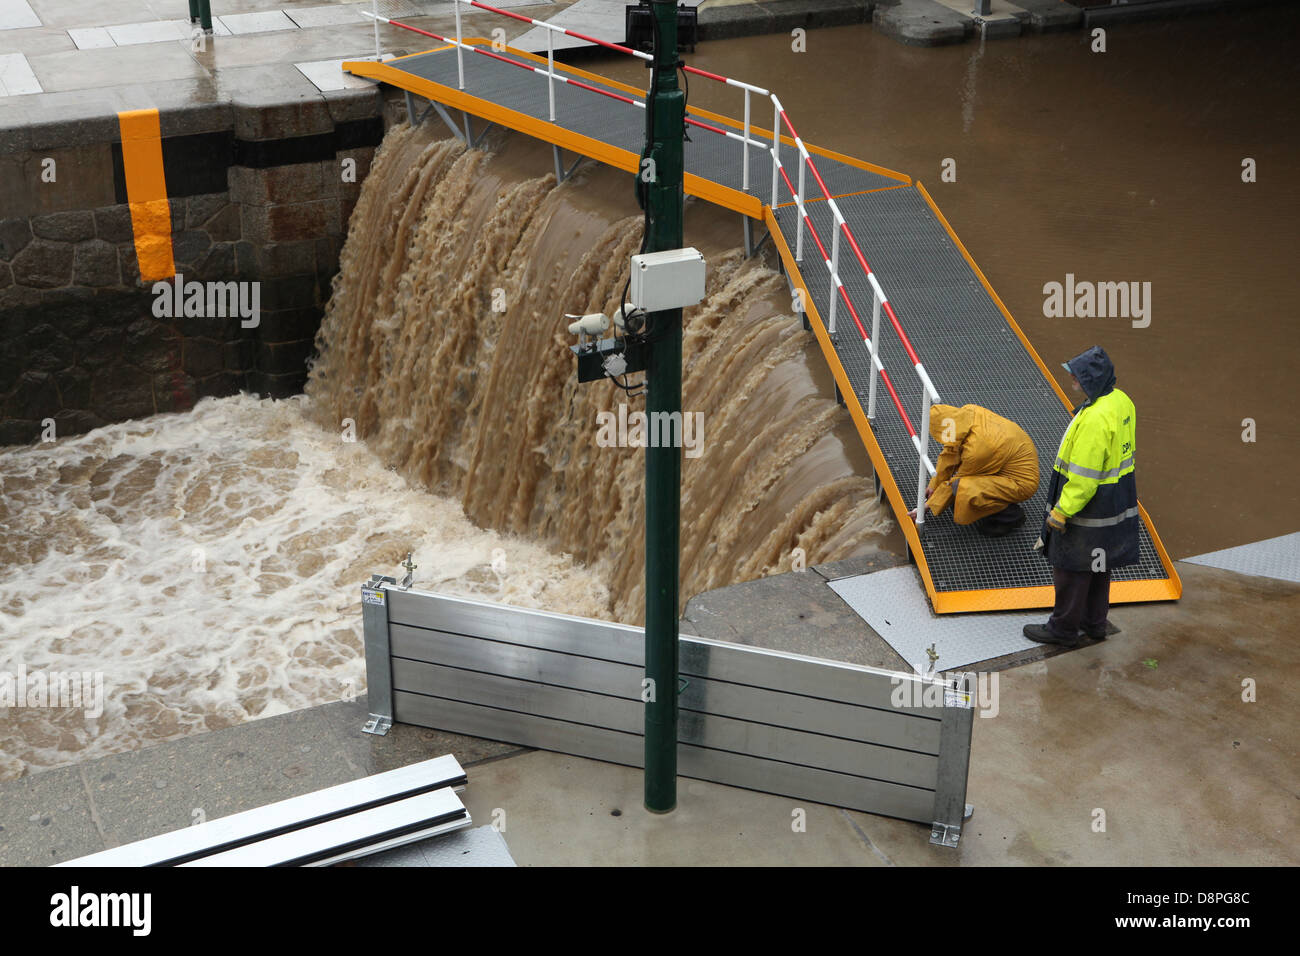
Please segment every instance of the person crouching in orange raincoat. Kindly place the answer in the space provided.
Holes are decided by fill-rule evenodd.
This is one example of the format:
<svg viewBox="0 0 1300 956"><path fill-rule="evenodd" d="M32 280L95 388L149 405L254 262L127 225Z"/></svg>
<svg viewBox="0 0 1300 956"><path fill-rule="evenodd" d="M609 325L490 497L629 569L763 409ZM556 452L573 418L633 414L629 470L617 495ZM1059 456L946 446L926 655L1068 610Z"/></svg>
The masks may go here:
<svg viewBox="0 0 1300 956"><path fill-rule="evenodd" d="M987 536L999 537L1009 533L1025 521L1025 515L1019 504L1034 496L1039 484L1039 464L1037 451L1028 434L1016 423L977 405L953 406L937 404L930 407L930 436L944 445L927 490L928 508L937 517L952 501L954 521L960 525L974 524L977 531Z"/></svg>

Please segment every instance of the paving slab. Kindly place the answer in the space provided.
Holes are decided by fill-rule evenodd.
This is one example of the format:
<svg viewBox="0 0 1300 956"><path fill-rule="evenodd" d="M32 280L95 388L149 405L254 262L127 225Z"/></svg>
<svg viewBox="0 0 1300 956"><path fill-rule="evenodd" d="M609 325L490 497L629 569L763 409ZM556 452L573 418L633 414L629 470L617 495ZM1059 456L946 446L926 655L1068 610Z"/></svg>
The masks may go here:
<svg viewBox="0 0 1300 956"><path fill-rule="evenodd" d="M162 11L156 11L146 0L96 0L92 4L81 0L27 0L45 26L65 29L102 26L148 20L162 19L175 14L180 4L168 3Z"/></svg>
<svg viewBox="0 0 1300 956"><path fill-rule="evenodd" d="M106 27L90 27L81 29L73 28L67 31L69 36L79 50L96 49L114 46L117 45Z"/></svg>
<svg viewBox="0 0 1300 956"><path fill-rule="evenodd" d="M104 77L111 75L122 81L140 82L140 78L147 77L150 84L187 79L208 79L207 71L191 56L187 42L174 39L166 43L135 44L90 50L75 50L32 57L31 66L46 92L64 92L83 91L103 83Z"/></svg>
<svg viewBox="0 0 1300 956"><path fill-rule="evenodd" d="M0 30L9 30L42 26L42 22L26 0L0 0Z"/></svg>
<svg viewBox="0 0 1300 956"><path fill-rule="evenodd" d="M275 10L251 13L222 15L219 19L232 35L240 36L248 34L263 33L298 29L298 25L282 11Z"/></svg>
<svg viewBox="0 0 1300 956"><path fill-rule="evenodd" d="M364 9L369 10L370 4L351 3L353 4L335 4L324 6L293 8L287 8L282 12L301 28L309 28L361 22L370 22L360 11Z"/></svg>
<svg viewBox="0 0 1300 956"><path fill-rule="evenodd" d="M20 30L0 31L0 54L22 53L28 56L75 49L75 45L65 29L51 27L41 27Z"/></svg>
<svg viewBox="0 0 1300 956"><path fill-rule="evenodd" d="M129 23L109 26L105 28L116 46L126 46L157 43L181 40L189 42L194 31L194 27L188 19L170 19L164 20ZM214 36L229 36L230 32L217 17L213 25Z"/></svg>
<svg viewBox="0 0 1300 956"><path fill-rule="evenodd" d="M20 53L0 55L0 96L16 96L44 92L25 55Z"/></svg>

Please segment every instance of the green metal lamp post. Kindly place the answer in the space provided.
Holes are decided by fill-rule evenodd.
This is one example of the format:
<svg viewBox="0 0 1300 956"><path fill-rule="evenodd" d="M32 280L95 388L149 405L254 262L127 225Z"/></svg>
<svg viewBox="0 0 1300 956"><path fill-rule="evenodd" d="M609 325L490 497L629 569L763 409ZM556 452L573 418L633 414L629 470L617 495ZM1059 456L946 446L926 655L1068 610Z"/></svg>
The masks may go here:
<svg viewBox="0 0 1300 956"><path fill-rule="evenodd" d="M676 807L678 692L678 633L681 451L680 447L646 447L646 562L645 649L648 698L645 713L645 754L644 805L650 812L667 813ZM683 148L685 97L677 82L677 14L675 0L654 0L656 38L652 88L647 105L647 140L642 169L648 215L645 252L680 249L683 242ZM646 409L650 423L656 422L655 412L669 413L668 422L681 420L682 347L682 309L653 312L647 318Z"/></svg>
<svg viewBox="0 0 1300 956"><path fill-rule="evenodd" d="M211 33L213 29L210 0L189 0L189 11L191 24L197 22L206 33Z"/></svg>

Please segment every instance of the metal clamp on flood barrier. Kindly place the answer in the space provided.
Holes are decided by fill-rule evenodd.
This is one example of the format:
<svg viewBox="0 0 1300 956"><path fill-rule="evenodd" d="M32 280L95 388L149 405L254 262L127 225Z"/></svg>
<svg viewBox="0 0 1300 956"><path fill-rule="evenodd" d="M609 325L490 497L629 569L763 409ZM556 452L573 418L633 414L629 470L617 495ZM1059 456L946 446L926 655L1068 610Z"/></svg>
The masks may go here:
<svg viewBox="0 0 1300 956"><path fill-rule="evenodd" d="M679 770L683 776L919 822L931 828L931 842L956 847L967 811L966 792L973 711L969 690L954 680L885 670L682 635L680 639ZM638 767L642 766L645 695L663 691L644 685L644 636L641 628L394 587L377 575L365 588L364 632L371 711L400 722Z"/></svg>
<svg viewBox="0 0 1300 956"><path fill-rule="evenodd" d="M388 608L384 584L396 584L395 578L375 574L362 590L363 626L366 637L365 645L369 717L363 728L364 732L382 736L387 734L393 723L392 706L392 684L388 640ZM373 633L376 637L373 642L369 636Z"/></svg>

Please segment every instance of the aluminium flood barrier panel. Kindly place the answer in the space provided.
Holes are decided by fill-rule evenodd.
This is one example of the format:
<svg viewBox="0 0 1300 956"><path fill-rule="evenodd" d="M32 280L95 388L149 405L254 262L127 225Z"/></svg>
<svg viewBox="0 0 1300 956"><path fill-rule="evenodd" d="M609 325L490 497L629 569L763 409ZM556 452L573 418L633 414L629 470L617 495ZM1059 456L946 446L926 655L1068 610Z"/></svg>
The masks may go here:
<svg viewBox="0 0 1300 956"><path fill-rule="evenodd" d="M466 826L472 822L455 794L466 786L467 776L454 756L444 755L140 840L58 864L79 867L158 867L188 865L264 866L269 865L322 865Z"/></svg>
<svg viewBox="0 0 1300 956"><path fill-rule="evenodd" d="M251 867L326 866L448 833L470 826L471 820L465 808L453 790L446 788L414 795L182 863L183 867Z"/></svg>
<svg viewBox="0 0 1300 956"><path fill-rule="evenodd" d="M932 842L956 846L966 809L966 786L973 712L972 695L954 680L901 673L682 635L680 639L679 773L683 776L924 823L932 827ZM401 588L377 575L362 590L371 731L397 721L640 768L644 759L644 638L641 628Z"/></svg>
<svg viewBox="0 0 1300 956"><path fill-rule="evenodd" d="M751 122L746 143L700 127L687 127L685 192L765 224L793 286L803 292L805 314L900 525L935 613L1051 607L1054 596L1050 567L1032 548L1058 443L1070 418L1070 403L922 185L906 175L806 143L822 179L854 231L946 404L979 404L1018 422L1034 438L1042 477L1038 494L1024 505L1031 520L1006 538L988 538L953 522L950 511L919 526L907 518L916 486L917 456L909 434L882 386L874 417L867 417L871 354L841 307L835 334L827 331L832 281L809 229L804 227L802 259L798 258L800 217L788 188L772 208L771 131ZM347 62L343 69L629 172L638 172L646 117L630 100L644 98L644 91L564 64L554 67L573 83L554 82L555 122L551 121L547 78L506 61L543 69L548 60L507 46L484 56L463 54L464 88L460 88L455 48L443 47L381 62ZM1148 515L1142 510L1140 563L1112 573L1111 603L1178 599L1182 585ZM929 423L918 422L922 387L894 330L884 325L874 340L904 409L923 436ZM845 292L865 321L871 321L873 296L866 279L842 250L839 269ZM810 182L805 205L814 228L829 249L831 213ZM733 118L691 107L689 116L716 130L744 130ZM800 156L793 138L777 136L777 156L793 177ZM489 41L472 37L466 44L490 48Z"/></svg>

